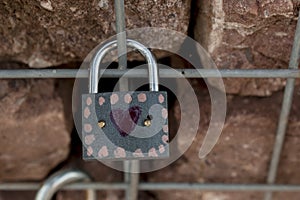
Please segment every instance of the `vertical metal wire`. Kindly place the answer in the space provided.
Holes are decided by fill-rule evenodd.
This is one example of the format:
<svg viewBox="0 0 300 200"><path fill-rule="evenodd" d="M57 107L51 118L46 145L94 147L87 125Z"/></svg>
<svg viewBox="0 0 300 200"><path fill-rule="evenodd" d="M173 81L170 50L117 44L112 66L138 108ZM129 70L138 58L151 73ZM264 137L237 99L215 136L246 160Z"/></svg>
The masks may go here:
<svg viewBox="0 0 300 200"><path fill-rule="evenodd" d="M126 43L125 20L125 9L124 0L115 0L114 3L115 7L116 25L117 35L118 53L118 57L119 65L118 69L123 70L127 68L127 50ZM124 168L126 172L125 171L124 178L126 183L128 183L128 187L126 190L126 199L129 200L136 200L138 195L139 174L137 173L129 173L135 170L139 170L139 162L137 161L124 161ZM128 91L128 79L126 78L120 78L119 83L119 87L120 91Z"/></svg>
<svg viewBox="0 0 300 200"><path fill-rule="evenodd" d="M126 69L127 67L127 54L126 37L125 26L126 28L125 21L125 11L124 0L115 0L114 5L115 3L115 12L116 22L116 26L118 49L118 53L119 69L122 70ZM127 87L128 85L124 86Z"/></svg>
<svg viewBox="0 0 300 200"><path fill-rule="evenodd" d="M271 161L268 175L267 179L267 183L272 184L276 181L276 177L282 149L285 137L287 125L288 123L289 115L292 103L294 90L295 80L294 78L288 78L284 93L283 101L280 115L278 125L275 142ZM298 19L296 31L290 60L289 65L289 69L297 69L299 64L300 46L300 21L298 16ZM272 192L267 192L265 195L265 200L271 200L272 198ZM300 10L299 12L299 17L300 15Z"/></svg>

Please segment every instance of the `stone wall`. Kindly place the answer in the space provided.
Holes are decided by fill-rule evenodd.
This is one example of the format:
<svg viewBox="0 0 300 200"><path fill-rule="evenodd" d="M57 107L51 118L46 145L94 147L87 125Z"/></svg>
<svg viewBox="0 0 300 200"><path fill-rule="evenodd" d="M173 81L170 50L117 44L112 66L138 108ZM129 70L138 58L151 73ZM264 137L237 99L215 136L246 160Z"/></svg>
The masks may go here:
<svg viewBox="0 0 300 200"><path fill-rule="evenodd" d="M72 123L69 118L65 118L64 105L58 92L59 88L56 80L48 79L39 80L37 79L16 79L0 80L0 81L0 111L1 109L0 122L0 180L39 180L43 178L54 168L68 157L70 141L70 135L72 128ZM12 63L6 64L1 65L11 69L18 68L16 69L24 68L23 65Z"/></svg>
<svg viewBox="0 0 300 200"><path fill-rule="evenodd" d="M12 1L8 0L3 0L0 4L0 19L1 23L0 30L0 60L18 61L27 64L31 67L36 68L48 67L76 61L81 62L93 48L104 40L116 34L116 30L114 12L113 1L107 0L93 0L89 1L83 0L74 1L70 0L63 1L57 0L21 0ZM130 0L125 3L127 29L146 27L162 27L186 33L188 28L190 5L190 0L172 0L142 1Z"/></svg>
<svg viewBox="0 0 300 200"><path fill-rule="evenodd" d="M212 57L219 69L278 69L287 68L291 51L298 12L297 7L300 1L294 0L274 0L276 1L263 0L259 1L255 0L210 0L208 1L197 1L198 13L195 22L194 34L196 39L205 47ZM247 95L269 96L275 91L282 89L286 81L279 79L225 79L226 89L227 93Z"/></svg>

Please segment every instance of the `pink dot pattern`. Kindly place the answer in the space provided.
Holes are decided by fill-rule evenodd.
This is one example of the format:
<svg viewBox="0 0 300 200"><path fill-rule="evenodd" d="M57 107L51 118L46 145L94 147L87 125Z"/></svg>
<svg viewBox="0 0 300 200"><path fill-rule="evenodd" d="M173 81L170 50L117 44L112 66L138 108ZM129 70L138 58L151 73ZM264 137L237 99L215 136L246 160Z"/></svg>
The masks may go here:
<svg viewBox="0 0 300 200"><path fill-rule="evenodd" d="M158 97L158 99L159 103L163 103L164 101L164 97L161 93Z"/></svg>
<svg viewBox="0 0 300 200"><path fill-rule="evenodd" d="M165 147L162 145L159 146L159 151L161 154L165 152Z"/></svg>
<svg viewBox="0 0 300 200"><path fill-rule="evenodd" d="M137 149L137 151L136 149L134 153L133 151L133 156L136 157L144 157L143 153L142 153L141 149Z"/></svg>
<svg viewBox="0 0 300 200"><path fill-rule="evenodd" d="M110 96L110 101L112 105L116 104L119 100L119 98L118 94L114 93Z"/></svg>
<svg viewBox="0 0 300 200"><path fill-rule="evenodd" d="M84 131L88 133L90 133L92 131L92 127L91 124L84 124Z"/></svg>
<svg viewBox="0 0 300 200"><path fill-rule="evenodd" d="M148 153L148 156L151 157L158 157L158 155L155 149L156 148L151 148Z"/></svg>
<svg viewBox="0 0 300 200"><path fill-rule="evenodd" d="M86 135L85 138L85 144L90 145L95 141L95 135L93 134L89 135Z"/></svg>
<svg viewBox="0 0 300 200"><path fill-rule="evenodd" d="M87 106L84 110L84 117L87 118L89 117L91 113L89 108Z"/></svg>
<svg viewBox="0 0 300 200"><path fill-rule="evenodd" d="M86 103L88 106L92 104L92 100L91 97L87 97L86 102Z"/></svg>
<svg viewBox="0 0 300 200"><path fill-rule="evenodd" d="M168 110L165 108L163 108L162 111L162 117L165 119L167 119L168 115Z"/></svg>
<svg viewBox="0 0 300 200"><path fill-rule="evenodd" d="M101 107L105 102L105 99L103 97L99 97L99 98L98 102Z"/></svg>
<svg viewBox="0 0 300 200"><path fill-rule="evenodd" d="M145 102L147 99L147 97L145 93L142 93L138 94L137 98L138 96L138 101L141 102Z"/></svg>
<svg viewBox="0 0 300 200"><path fill-rule="evenodd" d="M131 95L130 94L126 94L125 96L124 94L124 102L128 104L131 103L132 99Z"/></svg>
<svg viewBox="0 0 300 200"><path fill-rule="evenodd" d="M118 158L125 158L126 157L126 153L124 148L118 147L117 148L114 152L115 157Z"/></svg>
<svg viewBox="0 0 300 200"><path fill-rule="evenodd" d="M90 145L87 149L87 155L90 156L93 154L93 149Z"/></svg>
<svg viewBox="0 0 300 200"><path fill-rule="evenodd" d="M103 158L111 156L108 150L109 146L104 146L94 149L94 143L96 139L94 134L84 135L84 142L87 146L86 156L90 156L94 154L94 151L96 151L99 158ZM142 151L140 148L136 149L135 151L131 153L131 156L139 158L145 157L159 157L159 154L164 154L166 151L166 146L161 144L157 147L153 147L149 149L147 153ZM127 158L127 153L125 149L121 147L117 147L116 149L112 149L114 158ZM87 119L91 116L91 111L89 107L93 102L93 98L87 96L86 102L87 107L84 107L83 116ZM169 140L168 133L169 129L167 124L162 125L162 130L166 135L161 136L161 142L165 144L169 144ZM107 96L109 100L112 105L118 102L120 97L118 93L113 93L109 96ZM125 103L129 104L133 101L133 97L131 93L124 93L123 99ZM139 93L137 96L137 101L142 103L147 101L147 93ZM93 127L90 123L85 123L83 127L84 132L89 133L93 131ZM166 101L164 95L160 94L156 98L161 105ZM162 108L161 113L162 118L167 119L168 117L168 111L166 108ZM105 96L99 96L98 102L101 107L105 102L107 100ZM97 153L97 149L99 149Z"/></svg>
<svg viewBox="0 0 300 200"><path fill-rule="evenodd" d="M168 136L167 135L163 135L162 138L163 143L167 144L168 142Z"/></svg>
<svg viewBox="0 0 300 200"><path fill-rule="evenodd" d="M169 129L168 130L168 125L163 125L163 129L162 127L163 131L163 132L168 133Z"/></svg>
<svg viewBox="0 0 300 200"><path fill-rule="evenodd" d="M101 148L98 152L98 156L101 158L109 156L108 155L108 151L107 146L105 146L101 147Z"/></svg>

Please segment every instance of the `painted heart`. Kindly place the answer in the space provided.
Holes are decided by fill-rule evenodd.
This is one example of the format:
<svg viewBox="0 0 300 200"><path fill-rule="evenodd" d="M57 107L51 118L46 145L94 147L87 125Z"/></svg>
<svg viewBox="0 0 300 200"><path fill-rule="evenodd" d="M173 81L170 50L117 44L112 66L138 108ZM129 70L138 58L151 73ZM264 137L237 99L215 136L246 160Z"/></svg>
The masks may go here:
<svg viewBox="0 0 300 200"><path fill-rule="evenodd" d="M133 131L142 112L141 107L137 106L133 106L128 109L129 110L115 109L110 112L110 118L112 122L115 126L118 131L119 131L120 135L124 137L127 136Z"/></svg>

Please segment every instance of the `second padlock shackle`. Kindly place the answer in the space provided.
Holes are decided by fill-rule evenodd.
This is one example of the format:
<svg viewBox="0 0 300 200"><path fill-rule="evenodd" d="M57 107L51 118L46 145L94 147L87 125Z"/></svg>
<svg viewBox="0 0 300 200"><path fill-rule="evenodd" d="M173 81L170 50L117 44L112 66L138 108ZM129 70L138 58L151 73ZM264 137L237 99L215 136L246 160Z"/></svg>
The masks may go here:
<svg viewBox="0 0 300 200"><path fill-rule="evenodd" d="M101 62L106 54L117 47L117 41L115 40L106 44L97 51L92 60L90 64L89 85L89 93L98 93L98 83L100 67ZM128 39L126 40L127 46L137 49L146 59L148 63L149 83L149 87L150 91L158 91L158 84L159 86L158 77L158 69L156 61L150 50L146 49L148 48L135 40Z"/></svg>
<svg viewBox="0 0 300 200"><path fill-rule="evenodd" d="M51 200L54 194L58 191L63 187L69 184L77 182L90 182L91 178L84 172L79 170L74 170L68 169L70 170L65 170L59 171L50 176L42 185L40 189L38 191L36 195L35 200ZM96 191L93 189L87 189L87 200L95 200L97 199L96 195Z"/></svg>

